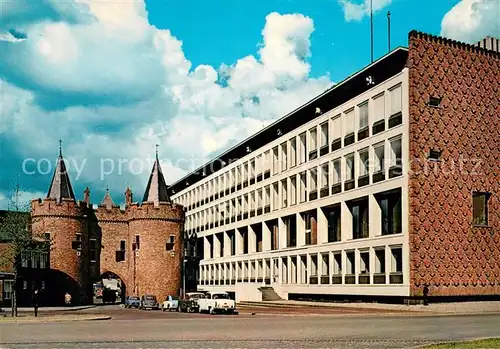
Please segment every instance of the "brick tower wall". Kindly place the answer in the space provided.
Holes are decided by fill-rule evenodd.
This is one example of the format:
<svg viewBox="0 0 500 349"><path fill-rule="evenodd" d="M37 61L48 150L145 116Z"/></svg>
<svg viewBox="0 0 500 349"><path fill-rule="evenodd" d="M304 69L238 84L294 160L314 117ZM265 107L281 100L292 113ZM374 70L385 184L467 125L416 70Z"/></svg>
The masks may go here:
<svg viewBox="0 0 500 349"><path fill-rule="evenodd" d="M95 233L100 242L100 250L99 273L101 275L106 272L111 272L117 275L123 281L128 289L129 278L128 280L129 272L131 243L129 240L129 234L128 213L125 211L121 211L119 207L115 207L111 209L107 209L104 207L99 207L94 213L97 220L98 229ZM116 262L116 251L120 249L120 241L125 239L126 243L125 249L126 251L125 261Z"/></svg>
<svg viewBox="0 0 500 349"><path fill-rule="evenodd" d="M129 225L130 243L134 242L136 234L140 236L140 247L135 258L132 253L129 276L130 284L127 290L127 294L135 294L141 296L145 294L154 294L161 302L169 295L178 295L182 286L181 273L183 255L183 237L182 233L184 218L184 211L182 205L170 204L161 204L158 208L149 203L145 203L141 206L132 205L129 210L130 221ZM166 243L170 240L170 235L175 235L174 248L170 251L166 251Z"/></svg>
<svg viewBox="0 0 500 349"><path fill-rule="evenodd" d="M32 201L32 228L34 234L40 236L46 233L50 233L51 240L50 261L50 265L51 269L59 272L58 280L62 283L59 290L63 293L67 291L71 293L75 304L88 303L91 286L88 273L89 264L88 257L88 241L86 212L87 206L78 203L72 200L64 200L59 204L54 200L48 198L41 202L37 200ZM82 249L79 257L77 251L72 248L72 242L76 240L76 234L81 234L82 240Z"/></svg>
<svg viewBox="0 0 500 349"><path fill-rule="evenodd" d="M448 40L412 32L409 39L409 100L410 130L409 146L411 165L409 188L410 279L411 295L420 296L424 285L429 285L429 296L461 296L500 295L500 217L499 184L500 94L500 55ZM472 191L483 191L492 193L489 203L489 227L472 227ZM433 163L426 160L430 149L442 150L442 161ZM442 97L441 107L429 107L428 102L430 97Z"/></svg>

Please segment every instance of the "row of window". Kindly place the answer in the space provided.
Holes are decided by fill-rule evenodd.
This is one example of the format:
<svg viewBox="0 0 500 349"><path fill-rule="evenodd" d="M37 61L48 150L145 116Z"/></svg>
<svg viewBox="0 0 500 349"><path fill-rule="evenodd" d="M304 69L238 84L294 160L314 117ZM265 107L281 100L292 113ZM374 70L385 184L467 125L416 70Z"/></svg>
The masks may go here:
<svg viewBox="0 0 500 349"><path fill-rule="evenodd" d="M204 265L200 266L200 285L227 285L239 282L270 282L271 277L276 281L280 280L282 284L403 284L403 267L402 248L398 246L392 246L388 249L384 246L354 250L323 252L315 254L296 255L281 257L281 265L277 264L279 259L243 261ZM274 263L274 270L271 272L271 263ZM375 264L371 265L373 259Z"/></svg>
<svg viewBox="0 0 500 349"><path fill-rule="evenodd" d="M280 218L283 223L283 228L280 232L278 219L269 220L262 223L257 223L250 226L252 238L250 238L249 226L245 226L207 236L206 238L199 238L198 255L203 259L224 257L227 250L227 255L245 254L263 251L263 234L269 234L270 250L277 250L281 248L298 247L298 232L303 231L303 244L308 245L318 245L318 234L324 233L319 229L326 229L326 242L337 242L343 240L368 238L370 229L369 220L369 215L380 214L380 226L370 228L378 235L388 235L402 233L402 198L401 188L393 190L379 193L373 195L380 210L379 212L369 212L369 197L363 197L352 200L346 202L347 211L343 213L340 204L331 205L308 211L302 212L298 216L294 214ZM341 214L351 215L351 232L349 236L342 236ZM318 212L326 217L327 224L323 228L318 226ZM241 251L237 251L236 242L238 238L242 240ZM286 234L284 241L286 245L280 246L280 234ZM204 239L208 245L207 256L203 247ZM301 224L303 229L298 229Z"/></svg>
<svg viewBox="0 0 500 349"><path fill-rule="evenodd" d="M276 210L337 194L346 191L376 183L386 179L386 170L389 166L388 179L402 175L402 161L401 136L389 140L389 159L386 159L386 145L385 141L333 160L293 176L257 189L251 192L218 204L186 217L186 228L189 233L202 231L267 213ZM370 161L370 150L373 155Z"/></svg>
<svg viewBox="0 0 500 349"><path fill-rule="evenodd" d="M48 252L38 251L34 251L30 253L24 252L21 253L21 267L24 268L40 269L44 269L48 267Z"/></svg>
<svg viewBox="0 0 500 349"><path fill-rule="evenodd" d="M402 97L401 84L387 91L390 97L387 103L384 93L378 95L316 126L251 159L246 162L191 190L175 199L176 203L182 204L189 210L196 208L266 179L277 174L326 154L351 144L381 132L386 129L385 110L388 105L390 112L388 122L388 128L394 127L402 123L401 105ZM370 132L369 123L371 118L372 127Z"/></svg>

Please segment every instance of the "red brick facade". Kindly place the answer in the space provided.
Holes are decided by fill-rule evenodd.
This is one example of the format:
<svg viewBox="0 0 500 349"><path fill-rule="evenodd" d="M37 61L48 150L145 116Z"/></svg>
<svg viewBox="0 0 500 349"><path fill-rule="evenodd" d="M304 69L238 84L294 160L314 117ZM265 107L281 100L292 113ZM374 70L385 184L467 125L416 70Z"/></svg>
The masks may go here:
<svg viewBox="0 0 500 349"><path fill-rule="evenodd" d="M90 302L92 298L92 283L98 281L103 273L110 272L119 276L124 284L128 295L154 294L162 301L168 294L178 294L181 287L181 269L183 237L184 209L180 204L160 203L157 207L148 202L139 205L135 203L127 205L123 211L117 206L109 207L101 206L95 211L88 203L65 199L58 205L55 200L46 199L43 201L33 200L32 207L33 230L35 234L50 233L53 243L50 255L51 268L63 272L67 280L76 282L80 289L66 285L73 292L80 292L79 302ZM90 239L97 239L97 257L95 261L91 261ZM117 255L121 240L125 241L125 261L117 261ZM77 234L81 234L82 240L81 252L74 250L72 244L76 239ZM168 251L166 245L172 235L176 239L172 249ZM137 235L140 236L139 250L134 251L132 247Z"/></svg>
<svg viewBox="0 0 500 349"><path fill-rule="evenodd" d="M407 65L409 69L409 153L411 164L409 184L409 195L410 291L412 296L421 296L424 285L429 285L429 296L461 296L500 295L500 219L499 182L500 154L499 150L500 130L500 54L486 51L472 46L412 31L409 40L409 57ZM489 220L487 227L473 227L472 222L472 191L488 192L492 194L488 202ZM426 161L430 149L442 151L442 159L439 163ZM436 108L428 105L430 97L442 98L441 105Z"/></svg>

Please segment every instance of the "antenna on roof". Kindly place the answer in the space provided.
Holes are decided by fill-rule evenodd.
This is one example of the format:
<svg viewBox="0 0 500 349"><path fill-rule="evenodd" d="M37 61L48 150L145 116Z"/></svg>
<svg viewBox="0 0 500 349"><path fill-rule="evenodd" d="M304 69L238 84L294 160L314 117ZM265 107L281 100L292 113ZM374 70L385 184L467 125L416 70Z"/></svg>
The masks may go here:
<svg viewBox="0 0 500 349"><path fill-rule="evenodd" d="M390 44L391 36L391 12L389 11L387 12L388 30L388 52L392 51L391 50L391 42Z"/></svg>
<svg viewBox="0 0 500 349"><path fill-rule="evenodd" d="M371 62L372 64L374 59L373 56L374 56L373 51L373 0L370 0L370 24L371 42Z"/></svg>

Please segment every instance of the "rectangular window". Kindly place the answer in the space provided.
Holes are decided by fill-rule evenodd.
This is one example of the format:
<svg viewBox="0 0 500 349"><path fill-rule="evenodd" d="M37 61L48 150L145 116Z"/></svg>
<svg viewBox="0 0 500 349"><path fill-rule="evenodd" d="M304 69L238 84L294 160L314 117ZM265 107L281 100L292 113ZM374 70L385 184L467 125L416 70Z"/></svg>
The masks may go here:
<svg viewBox="0 0 500 349"><path fill-rule="evenodd" d="M383 121L385 118L385 98L384 94L381 94L373 99L373 116L372 116L374 124Z"/></svg>
<svg viewBox="0 0 500 349"><path fill-rule="evenodd" d="M273 148L273 174L278 174L279 172L279 151L278 146L277 146Z"/></svg>
<svg viewBox="0 0 500 349"><path fill-rule="evenodd" d="M369 225L368 218L369 212L368 203L368 199L364 199L357 201L351 206L352 222L352 233L353 239L357 239L366 238L369 236Z"/></svg>
<svg viewBox="0 0 500 349"><path fill-rule="evenodd" d="M356 271L355 266L355 255L354 251L352 251L346 253L346 262L347 260L346 273L348 275L354 275Z"/></svg>
<svg viewBox="0 0 500 349"><path fill-rule="evenodd" d="M318 189L317 186L317 169L315 168L309 170L310 184L310 192L315 191Z"/></svg>
<svg viewBox="0 0 500 349"><path fill-rule="evenodd" d="M309 129L309 147L311 152L317 149L317 143L318 145L317 138L317 129L316 127Z"/></svg>
<svg viewBox="0 0 500 349"><path fill-rule="evenodd" d="M364 149L359 151L359 162L360 176L367 176L369 173L369 156L368 149Z"/></svg>
<svg viewBox="0 0 500 349"><path fill-rule="evenodd" d="M263 165L264 179L266 179L269 177L271 170L272 165L271 160L271 150L269 150L264 153L263 161Z"/></svg>
<svg viewBox="0 0 500 349"><path fill-rule="evenodd" d="M121 240L120 243L120 251L125 251L126 249L126 242L125 240Z"/></svg>
<svg viewBox="0 0 500 349"><path fill-rule="evenodd" d="M392 178L396 176L402 175L402 157L401 138L399 138L390 141L391 153L391 167L389 172L389 178Z"/></svg>
<svg viewBox="0 0 500 349"><path fill-rule="evenodd" d="M332 161L332 167L333 171L332 176L332 184L337 184L341 182L341 161L340 159L336 159Z"/></svg>
<svg viewBox="0 0 500 349"><path fill-rule="evenodd" d="M256 170L255 168L256 173L257 181L261 181L262 179L263 170L264 166L263 167L264 158L264 154L261 154L257 156L256 161Z"/></svg>
<svg viewBox="0 0 500 349"><path fill-rule="evenodd" d="M336 242L341 240L341 209L340 205L333 206L335 207L330 208L325 212L328 223L328 242Z"/></svg>
<svg viewBox="0 0 500 349"><path fill-rule="evenodd" d="M250 172L249 174L250 180L254 179L254 178L256 174L256 172L255 159L252 159L250 163Z"/></svg>
<svg viewBox="0 0 500 349"><path fill-rule="evenodd" d="M369 111L368 107L369 105L367 100L366 102L358 106L359 110L358 129L362 130L369 126L368 125Z"/></svg>
<svg viewBox="0 0 500 349"><path fill-rule="evenodd" d="M402 233L402 211L401 190L394 191L396 192L381 195L379 199L382 217L382 235L397 234Z"/></svg>
<svg viewBox="0 0 500 349"><path fill-rule="evenodd" d="M354 109L351 109L344 114L344 122L345 132L344 136L346 137L354 133L355 127L355 120Z"/></svg>
<svg viewBox="0 0 500 349"><path fill-rule="evenodd" d="M258 209L262 209L263 207L263 188L261 188L257 190L257 205Z"/></svg>
<svg viewBox="0 0 500 349"><path fill-rule="evenodd" d="M265 188L265 200L264 204L266 213L270 211L269 210L271 203L271 190L270 185L267 185Z"/></svg>
<svg viewBox="0 0 500 349"><path fill-rule="evenodd" d="M323 147L328 146L329 142L329 126L328 121L320 125L321 131L321 141L320 146Z"/></svg>
<svg viewBox="0 0 500 349"><path fill-rule="evenodd" d="M278 182L277 182L273 184L273 210L277 210L280 208L279 203L279 189Z"/></svg>
<svg viewBox="0 0 500 349"><path fill-rule="evenodd" d="M29 256L27 252L21 252L21 264L22 268L28 268L29 264Z"/></svg>
<svg viewBox="0 0 500 349"><path fill-rule="evenodd" d="M4 299L6 300L10 300L12 299L13 285L14 280L4 280Z"/></svg>
<svg viewBox="0 0 500 349"><path fill-rule="evenodd" d="M334 151L340 149L342 144L342 121L341 116L340 114L332 118L331 138L332 140L332 151Z"/></svg>
<svg viewBox="0 0 500 349"><path fill-rule="evenodd" d="M300 147L299 154L299 164L301 164L305 162L307 158L307 147L306 138L306 134L305 132L299 135L299 149Z"/></svg>
<svg viewBox="0 0 500 349"><path fill-rule="evenodd" d="M293 138L289 141L290 149L290 155L289 159L290 167L292 167L296 166L297 155L296 152L296 140L297 139Z"/></svg>
<svg viewBox="0 0 500 349"><path fill-rule="evenodd" d="M342 273L342 258L341 253L336 253L335 252L333 262L334 260L333 267L333 274L336 275L341 275Z"/></svg>
<svg viewBox="0 0 500 349"><path fill-rule="evenodd" d="M140 237L139 235L135 235L134 250L139 250L140 248Z"/></svg>
<svg viewBox="0 0 500 349"><path fill-rule="evenodd" d="M401 247L397 248L391 248L392 259L391 262L391 273L402 273L402 251Z"/></svg>
<svg viewBox="0 0 500 349"><path fill-rule="evenodd" d="M402 90L401 85L390 90L390 114L391 116L401 112L402 110Z"/></svg>
<svg viewBox="0 0 500 349"><path fill-rule="evenodd" d="M473 225L478 226L488 226L488 201L491 194L484 192L473 192Z"/></svg>
<svg viewBox="0 0 500 349"><path fill-rule="evenodd" d="M347 181L352 180L355 178L354 158L354 154L350 154L345 157L346 169L346 177L345 177Z"/></svg>
<svg viewBox="0 0 500 349"><path fill-rule="evenodd" d="M281 181L282 195L282 208L286 208L288 205L288 200L287 181L286 179L285 179Z"/></svg>
<svg viewBox="0 0 500 349"><path fill-rule="evenodd" d="M285 142L281 144L281 171L285 171L287 168L287 142Z"/></svg>
<svg viewBox="0 0 500 349"><path fill-rule="evenodd" d="M374 153L375 157L374 166L374 171L375 173L379 172L384 171L385 152L385 148L384 143L382 143L374 146Z"/></svg>
<svg viewBox="0 0 500 349"><path fill-rule="evenodd" d="M48 253L46 252L40 252L40 268L43 269L47 268L48 262Z"/></svg>
<svg viewBox="0 0 500 349"><path fill-rule="evenodd" d="M330 164L326 163L321 166L321 188L328 188L329 184L329 165Z"/></svg>
<svg viewBox="0 0 500 349"><path fill-rule="evenodd" d="M300 174L300 184L299 182L300 188L300 194L299 192L300 197L299 198L301 203L305 202L307 197L307 178L306 173L305 171Z"/></svg>
<svg viewBox="0 0 500 349"><path fill-rule="evenodd" d="M296 204L297 196L297 186L296 184L297 180L297 176L293 175L295 176L290 177L290 205L294 205Z"/></svg>

